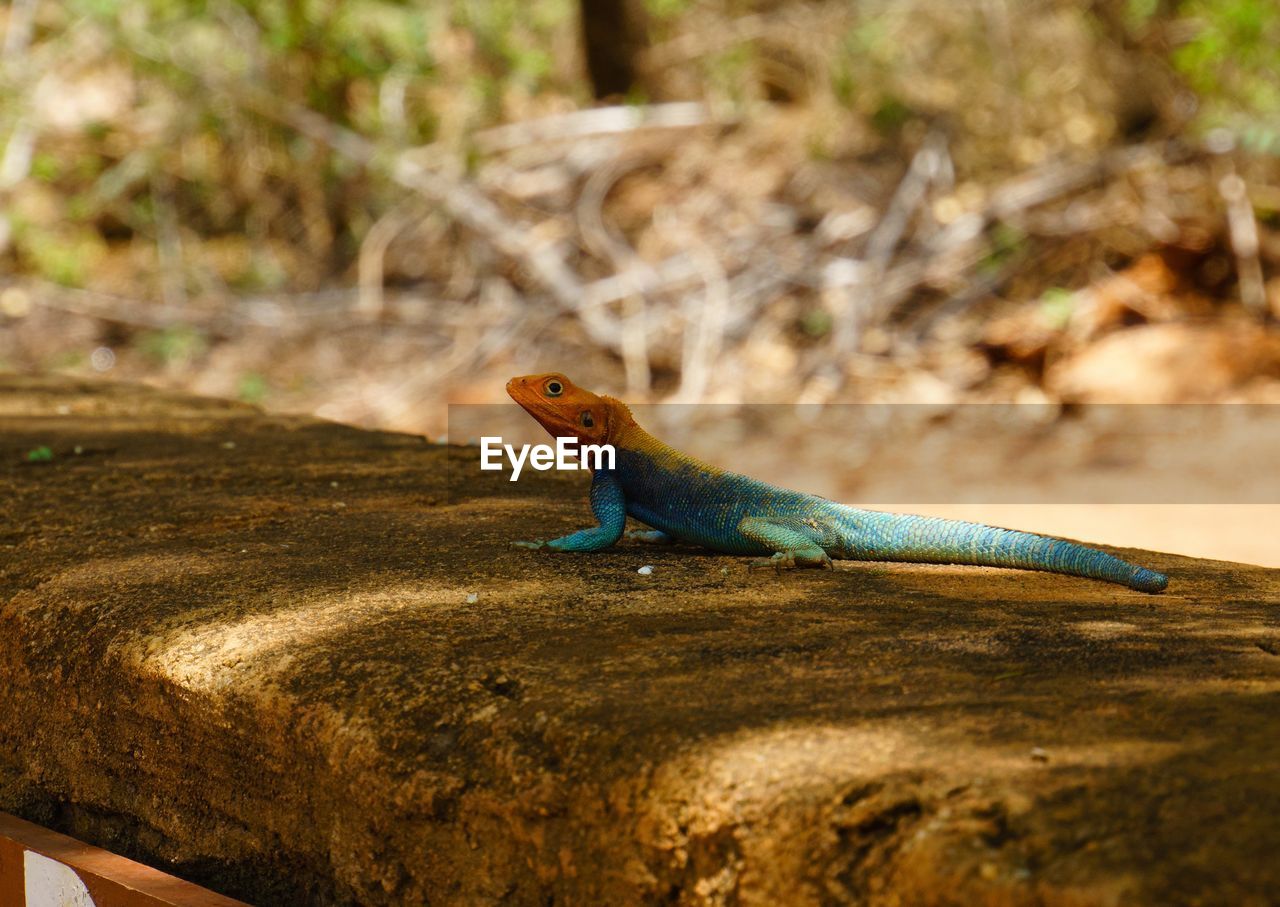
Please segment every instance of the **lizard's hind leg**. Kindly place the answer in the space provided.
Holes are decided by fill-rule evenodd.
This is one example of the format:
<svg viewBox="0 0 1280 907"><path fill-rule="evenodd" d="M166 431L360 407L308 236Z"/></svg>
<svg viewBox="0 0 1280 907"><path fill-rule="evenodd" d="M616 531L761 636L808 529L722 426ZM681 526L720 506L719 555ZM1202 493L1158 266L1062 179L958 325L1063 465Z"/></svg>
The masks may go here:
<svg viewBox="0 0 1280 907"><path fill-rule="evenodd" d="M832 568L832 559L813 536L822 534L819 528L800 521L779 521L756 517L745 517L738 524L738 531L746 537L775 551L772 557L752 561L749 568L769 567L778 570L807 566Z"/></svg>

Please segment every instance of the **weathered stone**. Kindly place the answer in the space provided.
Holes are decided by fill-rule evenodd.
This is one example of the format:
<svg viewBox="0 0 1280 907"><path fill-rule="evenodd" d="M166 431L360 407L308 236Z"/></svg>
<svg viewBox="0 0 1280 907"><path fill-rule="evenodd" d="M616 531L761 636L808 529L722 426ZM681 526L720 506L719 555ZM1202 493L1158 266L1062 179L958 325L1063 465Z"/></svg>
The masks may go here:
<svg viewBox="0 0 1280 907"><path fill-rule="evenodd" d="M1280 583L1275 570L1156 554L1131 556L1170 574L1170 592L1154 597L1071 577L960 567L846 565L833 572L747 573L741 560L628 542L602 555L559 556L510 548L508 542L580 527L588 517L582 480L532 475L517 498L505 482L468 478L475 451L138 389L4 378L0 393L0 807L256 903L973 904L1269 903L1280 879ZM27 453L44 446L53 459L29 463Z"/></svg>

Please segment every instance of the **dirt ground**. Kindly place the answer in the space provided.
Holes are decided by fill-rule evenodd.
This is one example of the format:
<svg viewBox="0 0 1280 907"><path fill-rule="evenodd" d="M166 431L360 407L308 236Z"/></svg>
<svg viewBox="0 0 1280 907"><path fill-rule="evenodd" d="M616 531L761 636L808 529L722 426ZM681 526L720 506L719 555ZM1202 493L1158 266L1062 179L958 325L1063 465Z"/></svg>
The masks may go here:
<svg viewBox="0 0 1280 907"><path fill-rule="evenodd" d="M568 903L791 904L1269 904L1280 883L1280 736L1280 582L1274 569L1143 551L1125 556L1170 574L1169 592L1155 597L1082 579L996 569L880 564L784 574L747 573L741 559L628 543L596 556L558 556L511 548L511 539L548 537L585 524L585 484L570 477L534 476L515 493L500 477L479 477L476 451L128 386L5 377L0 393L0 807L258 904Z"/></svg>

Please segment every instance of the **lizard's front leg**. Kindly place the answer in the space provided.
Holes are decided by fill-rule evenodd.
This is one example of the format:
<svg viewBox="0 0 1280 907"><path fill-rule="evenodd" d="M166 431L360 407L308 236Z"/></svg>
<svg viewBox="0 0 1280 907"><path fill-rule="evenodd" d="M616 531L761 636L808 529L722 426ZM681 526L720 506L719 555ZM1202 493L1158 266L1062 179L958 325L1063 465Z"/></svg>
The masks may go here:
<svg viewBox="0 0 1280 907"><path fill-rule="evenodd" d="M593 475L590 497L591 508L599 524L550 541L518 541L511 543L518 547L534 549L547 548L554 551L567 552L586 552L602 550L615 544L622 536L626 515L625 496L620 483L608 470L596 470Z"/></svg>
<svg viewBox="0 0 1280 907"><path fill-rule="evenodd" d="M754 560L748 567L770 567L776 570L788 569L803 566L832 567L832 559L813 537L791 521L779 521L756 517L746 517L740 521L737 528L742 535L775 551L773 557Z"/></svg>

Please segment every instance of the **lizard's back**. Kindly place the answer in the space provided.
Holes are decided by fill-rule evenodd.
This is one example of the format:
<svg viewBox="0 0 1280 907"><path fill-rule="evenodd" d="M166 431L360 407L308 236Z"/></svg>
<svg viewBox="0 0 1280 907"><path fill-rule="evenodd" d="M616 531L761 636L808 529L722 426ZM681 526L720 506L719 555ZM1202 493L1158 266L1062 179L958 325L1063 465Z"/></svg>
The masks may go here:
<svg viewBox="0 0 1280 907"><path fill-rule="evenodd" d="M617 449L617 473L625 491L629 515L676 538L727 553L740 554L770 554L768 547L743 535L738 528L744 517L773 518L789 522L810 520L833 528L842 511L856 511L816 496L781 488L748 476L723 470L677 451L647 435Z"/></svg>

